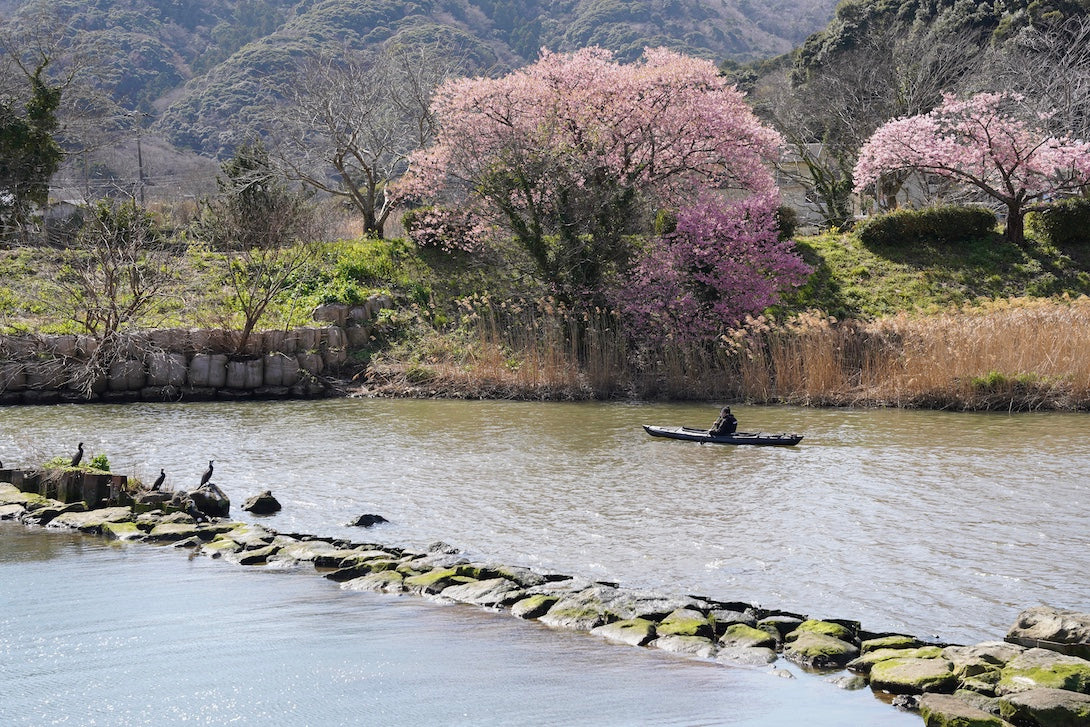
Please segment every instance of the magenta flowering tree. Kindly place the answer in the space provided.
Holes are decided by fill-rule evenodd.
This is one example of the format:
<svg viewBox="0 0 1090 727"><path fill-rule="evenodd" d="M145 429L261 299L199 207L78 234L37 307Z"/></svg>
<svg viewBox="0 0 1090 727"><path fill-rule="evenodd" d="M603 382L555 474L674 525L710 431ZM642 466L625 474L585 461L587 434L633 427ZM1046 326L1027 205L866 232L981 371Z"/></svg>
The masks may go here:
<svg viewBox="0 0 1090 727"><path fill-rule="evenodd" d="M964 101L947 94L942 104L929 113L890 121L876 131L862 148L854 173L857 193L878 182L883 174L912 170L941 176L975 187L1004 205L1007 212L1006 237L1019 245L1024 241L1024 216L1037 204L1054 196L1076 191L1090 183L1090 143L1052 134L1047 132L1047 117L1020 110L1019 96L1000 93L980 93Z"/></svg>
<svg viewBox="0 0 1090 727"><path fill-rule="evenodd" d="M449 81L438 89L432 108L439 129L436 144L415 154L399 191L411 201L459 206L481 221L476 230L489 229L515 241L531 262L538 276L569 301L598 293L605 278L625 266L633 250L629 235L649 232L656 208L676 208L708 188L731 188L764 193L775 186L767 162L777 157L780 139L775 132L761 124L745 104L742 94L721 77L712 63L662 49L647 49L638 64L618 64L607 50L592 48L569 54L544 53L536 63L498 79L477 78ZM480 235L466 240L467 246L484 242Z"/></svg>
<svg viewBox="0 0 1090 727"><path fill-rule="evenodd" d="M742 321L747 315L759 313L779 301L781 294L803 283L812 270L795 251L793 241L779 240L775 215L779 201L775 194L765 193L734 202L708 196L679 212L675 230L654 240L634 267L631 276L611 294L614 302L624 315L627 326L645 341L687 343L711 340Z"/></svg>

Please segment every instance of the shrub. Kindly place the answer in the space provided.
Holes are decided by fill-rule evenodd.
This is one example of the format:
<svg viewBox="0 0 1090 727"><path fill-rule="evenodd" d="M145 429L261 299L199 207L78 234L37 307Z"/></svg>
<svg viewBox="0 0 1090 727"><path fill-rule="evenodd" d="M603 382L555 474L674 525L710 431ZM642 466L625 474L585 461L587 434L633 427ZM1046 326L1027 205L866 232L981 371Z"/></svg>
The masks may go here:
<svg viewBox="0 0 1090 727"><path fill-rule="evenodd" d="M856 229L857 236L866 246L883 246L894 247L924 241L933 241L948 244L955 244L981 238L994 231L998 219L990 209L978 206L940 206L917 210L903 209L884 214L874 216L862 222Z"/></svg>
<svg viewBox="0 0 1090 727"><path fill-rule="evenodd" d="M776 209L775 218L778 231L778 240L783 241L793 238L796 232L799 220L797 211L794 208L787 205L781 205Z"/></svg>
<svg viewBox="0 0 1090 727"><path fill-rule="evenodd" d="M1071 197L1050 204L1043 208L1034 212L1028 217L1027 225L1031 234L1038 239L1058 246L1071 245L1090 245L1090 198L1082 197Z"/></svg>

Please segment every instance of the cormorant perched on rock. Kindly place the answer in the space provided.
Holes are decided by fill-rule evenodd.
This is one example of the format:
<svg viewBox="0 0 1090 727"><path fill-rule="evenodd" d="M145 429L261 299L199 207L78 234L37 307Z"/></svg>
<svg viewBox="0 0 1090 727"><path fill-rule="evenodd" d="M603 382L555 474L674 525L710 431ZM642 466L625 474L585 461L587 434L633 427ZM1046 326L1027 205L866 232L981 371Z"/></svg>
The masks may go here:
<svg viewBox="0 0 1090 727"><path fill-rule="evenodd" d="M151 490L159 490L163 483L165 479L165 470L161 468L161 471L159 475L151 486Z"/></svg>
<svg viewBox="0 0 1090 727"><path fill-rule="evenodd" d="M213 473L213 460L209 460L209 465L207 469L202 476L200 483L201 487L207 483L208 483Z"/></svg>
<svg viewBox="0 0 1090 727"><path fill-rule="evenodd" d="M78 450L75 455L71 458L70 466L74 467L78 466L83 456L84 452L83 448L83 444L81 441L78 445Z"/></svg>

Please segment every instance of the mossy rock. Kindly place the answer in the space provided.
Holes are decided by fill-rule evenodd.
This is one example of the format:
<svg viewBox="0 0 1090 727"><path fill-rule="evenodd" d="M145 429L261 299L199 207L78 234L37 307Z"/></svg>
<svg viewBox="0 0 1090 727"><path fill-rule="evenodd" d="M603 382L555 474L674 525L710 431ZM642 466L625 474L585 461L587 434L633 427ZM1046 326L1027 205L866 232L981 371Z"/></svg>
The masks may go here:
<svg viewBox="0 0 1090 727"><path fill-rule="evenodd" d="M923 646L915 648L885 648L872 651L862 655L851 661L846 665L849 670L866 674L870 672L874 664L893 658L941 658L943 654L942 648L937 646Z"/></svg>
<svg viewBox="0 0 1090 727"><path fill-rule="evenodd" d="M897 694L917 694L927 692L951 693L957 688L958 681L953 672L951 662L941 658L902 658L881 660L872 666L870 673L871 687Z"/></svg>
<svg viewBox="0 0 1090 727"><path fill-rule="evenodd" d="M63 506L64 503L48 498L36 493L26 492L21 491L13 485L3 483L0 487L0 505L6 505L17 504L22 506L28 510L35 510L43 507L52 506Z"/></svg>
<svg viewBox="0 0 1090 727"><path fill-rule="evenodd" d="M15 503L9 504L0 504L0 520L11 520L18 519L22 514L26 512L26 508L21 504Z"/></svg>
<svg viewBox="0 0 1090 727"><path fill-rule="evenodd" d="M505 578L492 578L484 580L471 580L466 583L448 586L441 592L441 596L455 601L488 607L496 607L505 606L520 599L524 593L523 589L517 584Z"/></svg>
<svg viewBox="0 0 1090 727"><path fill-rule="evenodd" d="M165 542L172 542L181 540L192 537L201 537L204 533L202 527L196 524L180 523L161 523L154 526L151 531L147 533L146 539L150 541ZM210 540L212 535L208 535Z"/></svg>
<svg viewBox="0 0 1090 727"><path fill-rule="evenodd" d="M656 638L650 645L665 651L704 658L713 657L717 651L716 645L711 639L698 636L674 635L667 635Z"/></svg>
<svg viewBox="0 0 1090 727"><path fill-rule="evenodd" d="M810 631L803 631L797 635L793 641L785 646L783 652L784 657L793 662L812 669L823 669L842 668L859 654L859 648L851 643L827 634Z"/></svg>
<svg viewBox="0 0 1090 727"><path fill-rule="evenodd" d="M134 518L130 507L110 507L81 512L70 512L59 515L49 523L49 527L56 527L76 529L82 532L101 533L103 524L110 522L114 523L130 521Z"/></svg>
<svg viewBox="0 0 1090 727"><path fill-rule="evenodd" d="M774 649L778 643L776 639L765 630L755 628L742 623L729 625L719 640L720 647L729 648L767 648Z"/></svg>
<svg viewBox="0 0 1090 727"><path fill-rule="evenodd" d="M551 627L575 630L589 631L616 619L594 606L578 605L565 607L562 600L556 603L544 615L540 616L538 620Z"/></svg>
<svg viewBox="0 0 1090 727"><path fill-rule="evenodd" d="M366 564L378 561L397 562L396 556L388 551L368 548L370 549L352 551L337 563L328 562L325 558L320 558L315 561L316 567L338 567L345 568L367 563Z"/></svg>
<svg viewBox="0 0 1090 727"><path fill-rule="evenodd" d="M352 590L365 590L390 593L399 593L405 591L403 575L394 570L384 570L371 573L342 583L341 588Z"/></svg>
<svg viewBox="0 0 1090 727"><path fill-rule="evenodd" d="M868 639L861 642L860 647L861 655L865 655L870 652L880 649L905 649L916 648L926 645L916 637L904 635L888 635L872 639Z"/></svg>
<svg viewBox="0 0 1090 727"><path fill-rule="evenodd" d="M787 634L797 629L804 619L795 617L778 615L779 616L770 616L758 621L756 627L774 636L777 640L782 642Z"/></svg>
<svg viewBox="0 0 1090 727"><path fill-rule="evenodd" d="M701 612L694 609L682 608L674 611L665 617L658 625L656 630L659 635L698 636L709 639L714 638L715 632L713 622Z"/></svg>
<svg viewBox="0 0 1090 727"><path fill-rule="evenodd" d="M558 596L550 594L535 594L519 601L512 605L511 610L512 615L525 619L533 619L538 618L546 614L559 600Z"/></svg>
<svg viewBox="0 0 1090 727"><path fill-rule="evenodd" d="M107 539L120 541L141 540L145 537L145 533L139 528L135 522L129 521L128 522L110 523L104 523L102 527L102 533Z"/></svg>
<svg viewBox="0 0 1090 727"><path fill-rule="evenodd" d="M1041 688L1062 689L1077 692L1090 693L1090 661L1037 648L1025 651L1009 661L1002 669L999 682L996 687L997 694L1001 695Z"/></svg>
<svg viewBox="0 0 1090 727"><path fill-rule="evenodd" d="M456 568L437 568L428 572L415 575L409 575L404 578L405 587L422 593L434 595L439 593L445 588L457 582L466 582L465 580L455 581L459 577ZM403 572L399 566L396 571Z"/></svg>
<svg viewBox="0 0 1090 727"><path fill-rule="evenodd" d="M833 622L810 619L801 623L785 636L785 641L789 643L805 633L813 633L826 635L849 643L855 641L855 632L846 626Z"/></svg>
<svg viewBox="0 0 1090 727"><path fill-rule="evenodd" d="M657 634L656 625L653 621L641 618L618 621L593 628L590 633L613 642L626 644L634 646L643 646L655 639Z"/></svg>
<svg viewBox="0 0 1090 727"><path fill-rule="evenodd" d="M242 550L243 546L229 537L221 535L215 537L211 542L205 543L201 546L201 553L209 556L213 558L218 558L228 554L233 554Z"/></svg>
<svg viewBox="0 0 1090 727"><path fill-rule="evenodd" d="M997 667L993 667L992 669L975 673L971 676L958 677L963 688L983 695L994 696L1001 676L1001 669Z"/></svg>
<svg viewBox="0 0 1090 727"><path fill-rule="evenodd" d="M920 713L926 727L1011 727L1011 725L1000 717L984 711L964 700L953 695L939 694L924 694L919 702Z"/></svg>
<svg viewBox="0 0 1090 727"><path fill-rule="evenodd" d="M275 554L279 550L280 546L270 544L261 548L248 549L234 554L229 558L241 565L264 565L268 563L268 558Z"/></svg>
<svg viewBox="0 0 1090 727"><path fill-rule="evenodd" d="M1021 725L1038 725L1042 727L1085 727L1090 724L1090 695L1060 689L1040 688L1009 695L1000 699L1000 712L1003 717L1014 723Z"/></svg>
<svg viewBox="0 0 1090 727"><path fill-rule="evenodd" d="M721 663L736 666L746 666L759 667L774 663L778 660L778 655L773 649L766 647L746 647L729 646L720 647L716 654L716 660Z"/></svg>

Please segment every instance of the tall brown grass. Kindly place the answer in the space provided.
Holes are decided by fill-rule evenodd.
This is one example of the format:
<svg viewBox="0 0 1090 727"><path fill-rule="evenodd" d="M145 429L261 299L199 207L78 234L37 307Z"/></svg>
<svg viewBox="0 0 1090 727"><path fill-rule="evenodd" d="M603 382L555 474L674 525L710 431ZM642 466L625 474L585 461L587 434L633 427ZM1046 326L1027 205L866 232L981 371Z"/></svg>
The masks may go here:
<svg viewBox="0 0 1090 727"><path fill-rule="evenodd" d="M742 400L755 403L919 407L963 409L1090 409L1090 298L1058 300L1017 299L933 315L903 314L871 322L840 321L809 312L782 324L758 317L712 346L641 348L629 342L612 316L604 310L574 314L546 301L529 306L480 300L467 307L464 321L473 331L469 354L430 363L424 393L551 399L628 398L714 400Z"/></svg>

